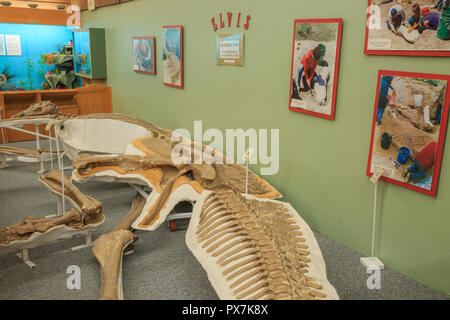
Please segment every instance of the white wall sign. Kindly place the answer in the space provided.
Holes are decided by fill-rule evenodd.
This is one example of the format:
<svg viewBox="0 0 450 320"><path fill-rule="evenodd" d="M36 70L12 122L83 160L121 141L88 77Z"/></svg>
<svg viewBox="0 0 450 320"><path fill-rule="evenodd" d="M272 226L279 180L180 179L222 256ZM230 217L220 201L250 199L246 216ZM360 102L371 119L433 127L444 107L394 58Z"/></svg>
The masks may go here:
<svg viewBox="0 0 450 320"><path fill-rule="evenodd" d="M18 35L5 35L6 45L7 54L10 56L20 56L22 55L21 50L21 43L20 36Z"/></svg>

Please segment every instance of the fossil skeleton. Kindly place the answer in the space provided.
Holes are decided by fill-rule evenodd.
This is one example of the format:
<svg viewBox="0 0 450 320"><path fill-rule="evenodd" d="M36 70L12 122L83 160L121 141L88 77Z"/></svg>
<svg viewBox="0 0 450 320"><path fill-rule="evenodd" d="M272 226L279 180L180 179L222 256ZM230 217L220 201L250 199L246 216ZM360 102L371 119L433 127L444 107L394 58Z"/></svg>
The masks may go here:
<svg viewBox="0 0 450 320"><path fill-rule="evenodd" d="M57 114L58 112L58 107L50 101L43 101L39 102L36 102L30 105L30 107L18 113L11 117L13 119L29 117L46 115L50 115Z"/></svg>
<svg viewBox="0 0 450 320"><path fill-rule="evenodd" d="M68 177L66 177L64 183L65 196L76 206L61 217L44 219L32 216L26 218L22 221L10 227L0 229L0 247L6 247L19 249L32 248L62 238L76 234L81 234L88 230L94 230L103 223L105 218L102 212L102 203L90 197L83 194L73 185ZM53 193L59 195L62 193L62 187L61 172L56 169L39 178L39 181Z"/></svg>
<svg viewBox="0 0 450 320"><path fill-rule="evenodd" d="M67 155L73 159L73 179L78 182L85 182L95 178L106 181L120 181L150 187L152 192L147 199L137 197L130 212L113 231L97 239L94 243L93 251L102 269L102 280L101 299L123 299L121 273L123 252L136 238L130 230L154 230L161 225L178 202L185 201L197 201L186 237L187 245L207 271L211 282L219 297L233 299L338 299L336 292L327 279L322 255L313 234L307 225L290 205L273 199L280 198L281 194L265 180L252 172L248 171L248 194L244 195L246 188L246 168L213 149L174 135L172 131L160 128L141 120L117 114L95 114L72 118L59 115L53 116L60 129L60 137ZM184 159L189 161L179 163L172 160L179 150L191 150ZM226 160L210 163L198 157L206 152L215 159ZM86 203L76 197L72 200L77 204ZM90 204L88 208L95 209L95 205ZM85 218L91 216L86 212Z"/></svg>

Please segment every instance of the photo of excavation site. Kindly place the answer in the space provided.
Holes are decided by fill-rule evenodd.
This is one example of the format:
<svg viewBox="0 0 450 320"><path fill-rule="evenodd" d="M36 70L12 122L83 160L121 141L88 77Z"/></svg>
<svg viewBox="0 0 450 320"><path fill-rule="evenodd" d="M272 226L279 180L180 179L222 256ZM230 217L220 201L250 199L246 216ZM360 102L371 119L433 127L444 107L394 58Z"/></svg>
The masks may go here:
<svg viewBox="0 0 450 320"><path fill-rule="evenodd" d="M293 48L292 72L289 109L295 111L318 115L327 118L334 118L335 90L338 69L340 40L340 34L342 22L338 20L330 20L322 22L302 22L307 20L295 20L295 26Z"/></svg>
<svg viewBox="0 0 450 320"><path fill-rule="evenodd" d="M392 52L384 54L406 54L409 50L412 54L415 52L419 55L437 55L450 55L450 0L373 0L369 3L367 27L366 53L371 54L383 54L383 51L400 51L396 53Z"/></svg>
<svg viewBox="0 0 450 320"><path fill-rule="evenodd" d="M383 179L419 191L432 195L436 194L437 183L444 139L449 103L448 83L450 76L431 75L427 78L423 75L400 72L380 71L378 82L378 94L374 112L372 136L368 168L368 176L374 173L380 168L384 170Z"/></svg>

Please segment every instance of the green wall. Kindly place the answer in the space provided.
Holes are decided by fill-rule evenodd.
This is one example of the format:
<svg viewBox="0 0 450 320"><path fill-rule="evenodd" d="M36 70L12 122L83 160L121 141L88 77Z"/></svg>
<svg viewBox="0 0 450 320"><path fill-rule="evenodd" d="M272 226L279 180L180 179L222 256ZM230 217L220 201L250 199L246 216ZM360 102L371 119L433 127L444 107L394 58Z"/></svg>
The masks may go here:
<svg viewBox="0 0 450 320"><path fill-rule="evenodd" d="M280 128L280 169L278 175L266 177L298 211L313 229L365 255L370 255L372 210L374 189L365 174L369 148L378 69L450 74L449 58L368 56L363 55L366 0L285 0L276 2L265 0L136 0L131 2L82 13L84 27L106 27L108 84L113 87L113 111L139 117L162 127L193 129L193 120L203 120L203 128ZM386 265L434 288L450 294L450 139L446 140L437 198L382 182L379 187L377 254ZM328 120L288 111L292 42L293 20L302 18L344 18L343 35L335 121ZM233 12L233 19L242 11L241 22L247 14L251 14L250 27L245 33L245 67L216 67L215 34L212 29L211 18L215 16L218 23L220 11L225 18L227 10ZM162 25L184 25L184 62L185 86L183 90L162 85ZM133 73L131 36L156 36L157 64L156 76ZM222 32L236 31L225 27Z"/></svg>

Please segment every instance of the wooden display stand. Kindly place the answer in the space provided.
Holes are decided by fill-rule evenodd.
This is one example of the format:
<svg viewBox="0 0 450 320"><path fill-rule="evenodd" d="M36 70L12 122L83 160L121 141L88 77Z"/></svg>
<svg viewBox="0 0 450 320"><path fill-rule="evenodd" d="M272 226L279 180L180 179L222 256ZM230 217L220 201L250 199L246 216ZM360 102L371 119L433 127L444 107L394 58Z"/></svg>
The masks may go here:
<svg viewBox="0 0 450 320"><path fill-rule="evenodd" d="M50 90L16 91L0 92L0 106L4 106L1 110L1 119L9 119L14 115L26 109L34 102L45 101L49 100L58 106L61 113L76 115L81 115L95 113L112 113L111 87L95 85L74 89ZM29 134L13 130L8 129L4 130L4 143L35 140L34 136ZM23 129L34 131L33 125L26 125ZM40 125L39 130L44 135L45 131L44 125ZM3 140L0 134L0 144Z"/></svg>

